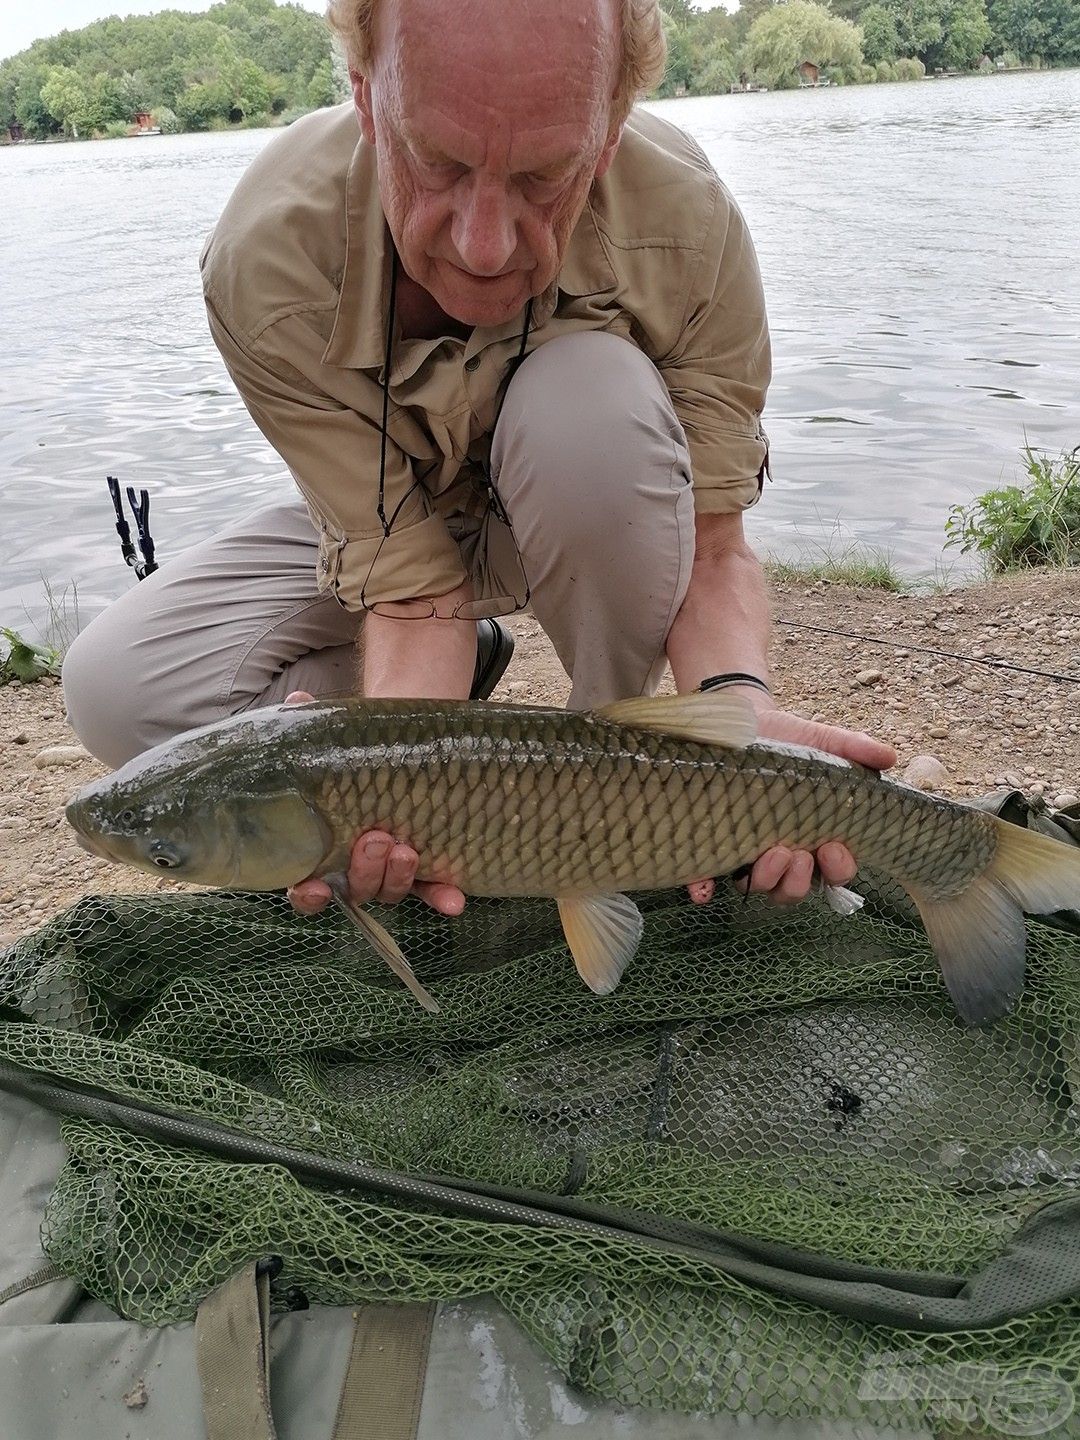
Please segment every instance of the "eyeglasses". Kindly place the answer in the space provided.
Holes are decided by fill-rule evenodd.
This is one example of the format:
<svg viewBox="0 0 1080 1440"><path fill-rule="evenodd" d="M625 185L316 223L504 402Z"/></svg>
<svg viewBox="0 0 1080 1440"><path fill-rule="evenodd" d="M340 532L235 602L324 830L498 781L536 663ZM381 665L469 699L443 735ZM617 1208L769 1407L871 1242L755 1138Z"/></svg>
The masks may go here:
<svg viewBox="0 0 1080 1440"><path fill-rule="evenodd" d="M366 593L384 546L402 509L417 491L425 492L419 479L406 492L388 518L385 507L385 479L390 373L392 358L398 260L395 249L391 262L390 295L382 389L383 395L377 513L384 532L361 589L360 604L368 612L396 619L425 619L432 618L478 620L493 618L523 610L531 600L531 591L508 513L492 477L489 463L485 461L478 484L486 496L488 516L506 526L522 581L517 594L492 596L460 603L450 611L440 611L433 600L417 599L370 602ZM508 387L525 357L532 316L532 298L527 304L519 349L509 365L498 392L492 432L497 424Z"/></svg>

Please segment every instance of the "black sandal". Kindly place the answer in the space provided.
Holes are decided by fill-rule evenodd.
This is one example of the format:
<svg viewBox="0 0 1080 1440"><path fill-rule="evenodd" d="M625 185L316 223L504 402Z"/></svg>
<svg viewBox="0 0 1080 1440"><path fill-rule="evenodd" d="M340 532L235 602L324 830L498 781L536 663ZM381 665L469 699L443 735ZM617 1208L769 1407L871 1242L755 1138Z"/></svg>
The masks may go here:
<svg viewBox="0 0 1080 1440"><path fill-rule="evenodd" d="M505 672L514 652L515 642L512 633L493 619L483 619L477 622L477 660L470 695L470 699L479 700L488 699Z"/></svg>

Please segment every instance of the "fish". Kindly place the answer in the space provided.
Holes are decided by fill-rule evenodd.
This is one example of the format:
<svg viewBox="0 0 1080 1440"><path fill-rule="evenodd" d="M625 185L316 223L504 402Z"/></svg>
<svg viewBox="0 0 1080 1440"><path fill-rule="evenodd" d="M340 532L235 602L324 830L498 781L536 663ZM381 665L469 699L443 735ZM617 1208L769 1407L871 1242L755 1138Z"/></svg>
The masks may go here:
<svg viewBox="0 0 1080 1440"><path fill-rule="evenodd" d="M622 700L590 712L492 702L347 699L265 707L177 736L81 789L65 809L83 847L115 862L198 884L270 892L319 875L386 961L429 1009L438 1008L385 928L349 898L344 880L355 836L371 829L387 830L419 853L418 879L453 883L468 895L549 897L556 902L567 945L584 984L600 996L612 993L640 943L644 919L627 892L663 889L737 871L775 844L812 851L834 839L902 886L917 907L956 1010L967 1024L982 1025L1007 1014L1024 986L1026 912L1038 914L1080 906L1080 850L951 800L925 793L822 751L758 740L753 709L741 695L720 691Z"/></svg>

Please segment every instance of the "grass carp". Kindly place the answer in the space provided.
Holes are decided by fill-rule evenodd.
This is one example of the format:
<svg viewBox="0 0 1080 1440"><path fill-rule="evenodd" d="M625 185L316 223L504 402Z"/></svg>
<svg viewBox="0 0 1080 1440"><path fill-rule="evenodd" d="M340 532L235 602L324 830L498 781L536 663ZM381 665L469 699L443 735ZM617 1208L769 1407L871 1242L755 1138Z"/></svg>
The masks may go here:
<svg viewBox="0 0 1080 1440"><path fill-rule="evenodd" d="M914 790L825 753L787 745L755 743L754 711L741 696L718 692L621 701L589 714L539 707L444 701L326 701L253 710L162 744L81 790L66 810L86 849L120 863L216 887L270 891L321 875L380 952L427 1005L432 1005L389 933L342 892L352 841L367 829L386 829L419 852L418 878L446 881L475 896L551 896L558 904L566 939L581 977L600 995L613 990L641 940L642 916L625 891L669 888L748 865L773 844L812 850L833 839L902 885L918 908L956 1008L967 1023L982 1023L1006 1013L1024 982L1025 912L1041 913L1080 906L1080 851L971 808Z"/></svg>

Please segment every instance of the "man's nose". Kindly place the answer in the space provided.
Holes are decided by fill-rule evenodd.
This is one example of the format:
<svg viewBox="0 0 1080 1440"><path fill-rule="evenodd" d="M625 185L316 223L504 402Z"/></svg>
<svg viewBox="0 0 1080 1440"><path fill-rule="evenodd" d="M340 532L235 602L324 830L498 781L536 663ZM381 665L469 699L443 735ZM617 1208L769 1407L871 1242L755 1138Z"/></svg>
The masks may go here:
<svg viewBox="0 0 1080 1440"><path fill-rule="evenodd" d="M451 232L454 245L464 267L476 275L493 276L502 272L514 254L517 244L516 225L511 208L511 200L504 187L497 184L476 182L468 190L456 208Z"/></svg>

